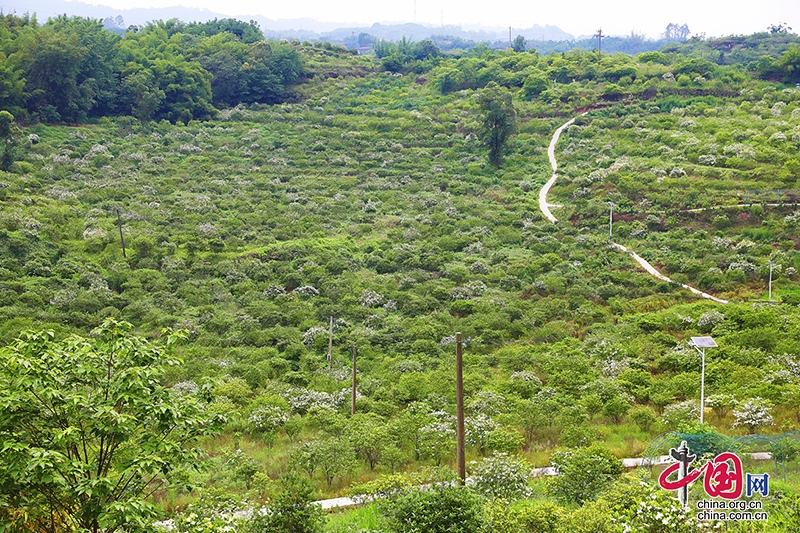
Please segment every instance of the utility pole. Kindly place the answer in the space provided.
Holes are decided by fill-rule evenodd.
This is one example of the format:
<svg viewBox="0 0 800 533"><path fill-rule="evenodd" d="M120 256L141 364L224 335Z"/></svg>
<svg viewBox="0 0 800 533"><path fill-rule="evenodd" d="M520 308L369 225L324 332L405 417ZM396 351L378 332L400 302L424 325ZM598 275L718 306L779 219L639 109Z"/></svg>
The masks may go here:
<svg viewBox="0 0 800 533"><path fill-rule="evenodd" d="M121 219L120 210L116 208L116 212L118 219L118 224L119 232L121 243L123 258L127 258L125 244L123 234Z"/></svg>
<svg viewBox="0 0 800 533"><path fill-rule="evenodd" d="M356 412L356 393L357 377L356 372L357 348L354 344L352 347L352 380L351 403L351 415L354 415Z"/></svg>
<svg viewBox="0 0 800 533"><path fill-rule="evenodd" d="M331 315L329 322L329 338L327 355L327 359L329 367L329 371L332 367L332 352L333 330L333 318Z"/></svg>
<svg viewBox="0 0 800 533"><path fill-rule="evenodd" d="M609 228L609 240L613 242L613 207L616 205L612 202L609 202L610 207Z"/></svg>
<svg viewBox="0 0 800 533"><path fill-rule="evenodd" d="M601 44L601 40L604 36L602 32L602 29L598 29L597 34L594 36L598 38L598 52L601 53L602 51Z"/></svg>
<svg viewBox="0 0 800 533"><path fill-rule="evenodd" d="M768 301L772 302L772 288L773 266L773 260L769 260L769 280L768 297Z"/></svg>
<svg viewBox="0 0 800 533"><path fill-rule="evenodd" d="M465 483L466 476L465 457L465 437L464 414L463 368L462 353L462 348L463 340L461 331L455 334L456 340L456 386L457 418L457 465L458 475L462 485Z"/></svg>
<svg viewBox="0 0 800 533"><path fill-rule="evenodd" d="M513 47L512 34L512 28L513 27L509 26L509 48Z"/></svg>

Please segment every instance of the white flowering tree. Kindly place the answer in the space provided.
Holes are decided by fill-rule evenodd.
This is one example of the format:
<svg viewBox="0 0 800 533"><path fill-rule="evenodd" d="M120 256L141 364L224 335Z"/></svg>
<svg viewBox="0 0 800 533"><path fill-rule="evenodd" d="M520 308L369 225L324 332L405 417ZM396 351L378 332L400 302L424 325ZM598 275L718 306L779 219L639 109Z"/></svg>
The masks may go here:
<svg viewBox="0 0 800 533"><path fill-rule="evenodd" d="M750 433L755 433L759 428L774 424L771 412L771 401L757 397L740 402L733 411L734 419L735 417L734 427L746 427Z"/></svg>

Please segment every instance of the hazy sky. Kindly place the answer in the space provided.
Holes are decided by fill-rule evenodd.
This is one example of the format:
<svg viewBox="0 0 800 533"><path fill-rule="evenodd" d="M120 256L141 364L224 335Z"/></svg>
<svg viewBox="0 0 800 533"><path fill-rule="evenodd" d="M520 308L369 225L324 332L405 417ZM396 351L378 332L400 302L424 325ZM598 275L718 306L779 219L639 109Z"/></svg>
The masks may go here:
<svg viewBox="0 0 800 533"><path fill-rule="evenodd" d="M770 24L785 22L800 34L800 0L673 0L665 2L650 2L639 0L623 0L595 1L583 0L538 2L515 0L401 0L391 1L369 0L225 0L93 0L117 8L182 6L203 8L229 15L262 15L271 19L308 17L322 22L334 22L371 24L375 22L418 22L438 25L442 23L462 25L480 24L494 26L527 28L535 24L551 24L575 35L595 33L598 28L611 35L629 34L633 30L655 39L670 22L688 25L692 32L714 36L762 31Z"/></svg>

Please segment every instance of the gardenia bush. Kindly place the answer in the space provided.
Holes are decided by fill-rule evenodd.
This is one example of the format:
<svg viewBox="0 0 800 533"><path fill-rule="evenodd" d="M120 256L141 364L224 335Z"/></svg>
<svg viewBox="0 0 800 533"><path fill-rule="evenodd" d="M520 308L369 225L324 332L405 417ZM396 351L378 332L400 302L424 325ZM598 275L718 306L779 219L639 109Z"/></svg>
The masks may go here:
<svg viewBox="0 0 800 533"><path fill-rule="evenodd" d="M530 477L531 468L518 459L510 456L508 454L495 452L491 457L484 458L481 462L473 462L469 465L472 472L470 483L476 492L488 498L495 498L510 501L530 497L531 489L527 482Z"/></svg>
<svg viewBox="0 0 800 533"><path fill-rule="evenodd" d="M750 433L754 433L759 428L773 424L773 419L771 413L771 404L768 400L758 397L740 402L733 411L735 421L733 427L746 427Z"/></svg>

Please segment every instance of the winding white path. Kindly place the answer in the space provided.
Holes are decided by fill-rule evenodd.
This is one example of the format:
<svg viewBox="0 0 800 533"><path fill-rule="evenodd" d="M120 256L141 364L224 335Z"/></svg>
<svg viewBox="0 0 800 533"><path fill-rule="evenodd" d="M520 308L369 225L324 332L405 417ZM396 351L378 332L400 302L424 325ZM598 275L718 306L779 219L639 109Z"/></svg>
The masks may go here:
<svg viewBox="0 0 800 533"><path fill-rule="evenodd" d="M557 172L557 161L555 157L555 148L562 131L574 123L576 117L574 117L559 127L554 133L548 149L548 156L554 173L540 191L539 196L539 207L545 217L549 220L554 223L558 222L557 218L552 214L549 208L559 206L547 203L547 195L549 191L554 184L558 176ZM663 281L671 283L676 283L668 277L662 274L646 260L631 250L620 244L610 243L617 249L631 255L635 261L651 275ZM721 304L728 304L727 300L721 299L701 291L686 284L677 283L682 287L701 297L714 301Z"/></svg>
<svg viewBox="0 0 800 533"><path fill-rule="evenodd" d="M575 119L574 117L559 127L554 133L548 148L548 156L553 172L552 176L540 191L539 196L539 206L545 217L553 223L557 223L557 220L548 207L561 207L557 205L547 203L546 198L548 192L555 182L558 176L556 172L557 170L557 161L555 157L555 147L563 130L574 123Z"/></svg>

